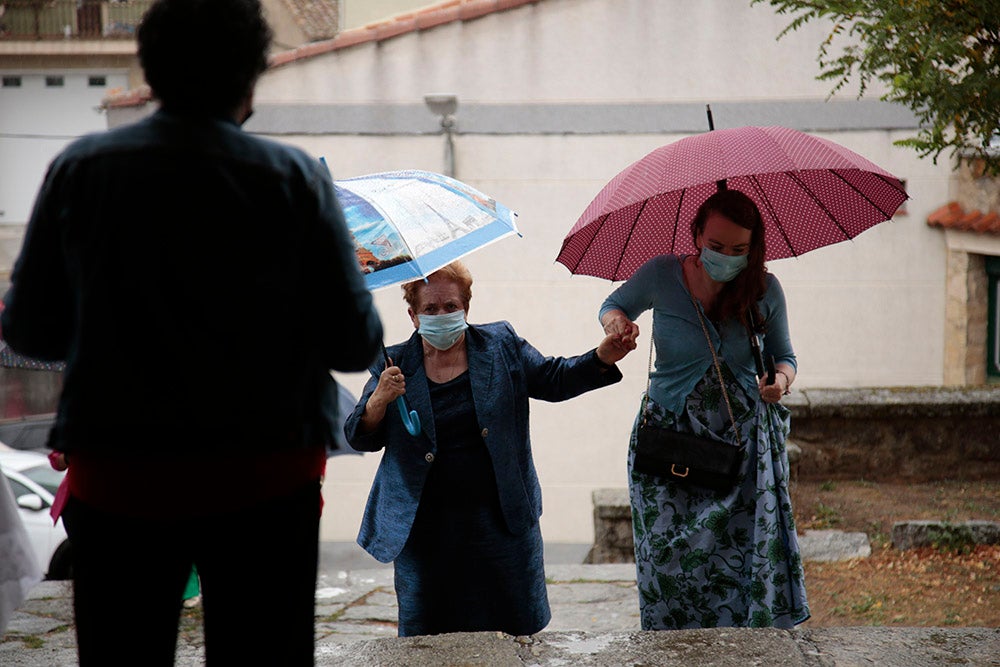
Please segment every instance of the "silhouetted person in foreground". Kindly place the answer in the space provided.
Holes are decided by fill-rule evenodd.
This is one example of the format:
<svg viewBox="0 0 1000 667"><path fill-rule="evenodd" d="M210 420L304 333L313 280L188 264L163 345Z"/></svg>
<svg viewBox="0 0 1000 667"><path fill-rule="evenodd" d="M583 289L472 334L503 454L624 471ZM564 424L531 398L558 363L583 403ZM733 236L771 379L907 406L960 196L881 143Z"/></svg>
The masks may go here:
<svg viewBox="0 0 1000 667"><path fill-rule="evenodd" d="M49 445L69 458L69 499L62 514L74 549L74 598L80 665L173 664L183 589L195 564L202 583L207 661L215 665L312 665L321 480L330 428L321 411L321 399L334 389L329 370L359 371L368 367L378 351L383 330L363 281L330 178L317 160L298 150L248 135L239 126L251 113L255 81L264 70L271 33L257 0L159 0L151 6L138 30L139 58L160 110L138 123L75 141L50 166L33 211L2 316L3 336L15 351L43 360L66 359L65 381Z"/></svg>

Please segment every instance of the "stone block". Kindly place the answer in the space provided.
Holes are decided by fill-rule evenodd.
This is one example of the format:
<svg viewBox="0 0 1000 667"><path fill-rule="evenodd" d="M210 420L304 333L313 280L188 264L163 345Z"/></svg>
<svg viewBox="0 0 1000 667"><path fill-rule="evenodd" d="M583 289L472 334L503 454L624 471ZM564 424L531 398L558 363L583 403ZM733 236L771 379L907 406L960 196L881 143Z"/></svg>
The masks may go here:
<svg viewBox="0 0 1000 667"><path fill-rule="evenodd" d="M634 545L631 518L631 507L627 488L605 488L596 490L592 493L594 525L594 543L584 562L590 564L615 563L627 563L634 562Z"/></svg>
<svg viewBox="0 0 1000 667"><path fill-rule="evenodd" d="M901 550L927 546L954 547L979 544L1000 545L1000 523L988 521L970 521L958 523L931 521L907 521L894 523L892 530L892 542L894 547Z"/></svg>
<svg viewBox="0 0 1000 667"><path fill-rule="evenodd" d="M802 559L808 561L838 561L869 557L872 553L868 535L862 532L847 532L835 530L806 530L803 535L797 538Z"/></svg>

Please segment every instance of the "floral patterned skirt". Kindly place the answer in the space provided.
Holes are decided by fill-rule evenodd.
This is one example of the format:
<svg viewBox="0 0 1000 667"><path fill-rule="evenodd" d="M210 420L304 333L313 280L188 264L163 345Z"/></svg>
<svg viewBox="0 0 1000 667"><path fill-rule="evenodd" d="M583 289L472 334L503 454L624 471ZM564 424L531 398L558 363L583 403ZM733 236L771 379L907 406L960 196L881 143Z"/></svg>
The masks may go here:
<svg viewBox="0 0 1000 667"><path fill-rule="evenodd" d="M631 436L628 463L642 629L649 630L713 627L768 627L789 628L810 618L788 487L788 464L784 444L789 428L789 411L783 406L750 399L725 365L723 371L744 454L736 487L721 494L633 471L636 438L635 427ZM677 416L647 398L636 420L636 428L644 419L657 426L733 442L733 431L715 372L712 368L688 398L684 412Z"/></svg>

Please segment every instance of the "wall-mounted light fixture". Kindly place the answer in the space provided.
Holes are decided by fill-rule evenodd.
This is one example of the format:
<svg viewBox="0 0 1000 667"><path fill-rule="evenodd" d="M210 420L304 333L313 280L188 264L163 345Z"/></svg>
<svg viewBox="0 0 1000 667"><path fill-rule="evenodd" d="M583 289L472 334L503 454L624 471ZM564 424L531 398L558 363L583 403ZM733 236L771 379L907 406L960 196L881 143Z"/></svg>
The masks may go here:
<svg viewBox="0 0 1000 667"><path fill-rule="evenodd" d="M458 104L457 96L452 94L426 94L424 98L425 103L431 112L439 116L441 127L446 139L445 152L446 175L455 178L455 156L453 138L453 130L455 126L455 114Z"/></svg>

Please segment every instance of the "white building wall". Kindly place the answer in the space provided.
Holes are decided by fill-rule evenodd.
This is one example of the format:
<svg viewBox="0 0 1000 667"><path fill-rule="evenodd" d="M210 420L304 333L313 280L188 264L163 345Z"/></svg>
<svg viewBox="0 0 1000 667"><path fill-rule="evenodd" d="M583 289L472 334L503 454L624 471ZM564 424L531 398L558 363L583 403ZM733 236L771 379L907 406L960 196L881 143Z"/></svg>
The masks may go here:
<svg viewBox="0 0 1000 667"><path fill-rule="evenodd" d="M808 25L776 42L776 36L789 21L765 6L750 7L745 0L544 0L539 3L465 22L459 22L343 50L268 73L257 90L260 100L328 102L413 102L428 92L448 91L467 102L670 101L718 102L728 100L791 99L825 99L831 84L817 81L816 51L828 32L822 25ZM742 124L736 119L716 119L731 127ZM841 95L851 97L850 85Z"/></svg>
<svg viewBox="0 0 1000 667"><path fill-rule="evenodd" d="M816 48L827 35L823 26L809 26L776 42L775 37L790 19L742 1L547 0L515 10L317 57L269 72L258 87L258 103L413 104L416 115L424 94L442 92L458 95L457 175L517 211L523 238L506 239L467 258L475 280L470 319L477 322L507 319L542 352L559 355L577 354L594 346L602 336L596 309L615 285L599 279L573 275L554 261L565 235L595 194L615 173L654 148L685 136L680 134L463 134L462 107L477 103L540 104L787 102L824 101L831 84L816 81ZM911 198L902 214L851 242L769 264L785 288L800 371L797 388L941 384L942 380L945 249L941 235L924 224L928 213L948 199L949 163L935 165L891 144L911 132L870 129L815 132L857 151L907 181ZM551 542L592 541L591 491L599 487L625 487L627 438L646 380L649 314L640 319L640 348L623 362L624 382L561 404L532 403L532 440L544 496L543 535ZM318 134L279 137L327 159L336 179L402 167L444 171L442 136L354 136ZM355 535L379 454L333 458L328 467L323 539L351 540ZM397 288L375 295L391 343L404 339L412 330ZM358 394L367 374L340 375L340 380ZM748 124L716 113L716 128ZM841 92L837 100L853 100L851 92Z"/></svg>
<svg viewBox="0 0 1000 667"><path fill-rule="evenodd" d="M0 75L21 77L21 86L0 86L0 273L7 275L20 248L24 225L27 221L37 193L50 161L77 136L107 129L107 118L99 108L108 91L116 88L125 89L128 82L127 71L96 68L90 71L0 69ZM62 76L64 84L60 87L46 86L47 76ZM104 77L104 85L90 85L90 77Z"/></svg>
<svg viewBox="0 0 1000 667"><path fill-rule="evenodd" d="M827 34L822 26L809 26L776 42L775 37L790 19L740 0L544 0L538 4L308 59L267 72L257 88L258 113L247 127L326 158L336 179L404 167L444 171L443 140L433 116L421 104L425 93L442 92L458 95L457 175L517 211L523 238L510 238L469 256L467 263L475 276L471 321L507 319L544 354L571 355L590 349L601 339L597 307L615 285L599 279L573 275L554 261L566 233L602 186L622 168L658 146L704 129L701 111L684 130L616 130L582 133L511 127L489 132L469 130L474 105L502 104L523 114L542 104L565 105L565 115L590 113L608 104L663 105L669 115L685 106L712 103L718 128L756 123L723 111L757 103L823 105L831 84L816 81L816 49ZM943 381L945 249L941 234L924 223L929 212L948 200L949 161L937 165L891 143L913 132L874 126L839 128L795 119L806 129L849 147L907 181L911 198L904 213L849 242L769 265L785 287L800 372L797 387L936 385ZM619 384L558 405L532 401L532 440L544 498L543 535L550 542L592 541L591 491L596 488L625 486L627 438L646 380L649 314L641 318L640 348L621 363L626 378ZM333 458L328 465L322 539L353 541L380 454ZM369 115L368 130L333 132L289 127L253 129L270 104L274 109L304 102L318 115ZM376 292L376 302L385 323L387 344L402 340L413 331L397 288ZM418 129L398 132L378 127L380 115L403 111ZM19 148L18 160L47 162L60 146L43 157L38 143L31 149ZM367 377L364 373L337 375L357 396ZM44 165L31 182L12 188L32 201ZM0 89L0 123L5 123L4 93ZM854 94L844 90L835 99L851 103ZM10 144L0 144L0 161L7 155ZM8 192L0 182L0 210ZM684 125L671 117L664 127Z"/></svg>
<svg viewBox="0 0 1000 667"><path fill-rule="evenodd" d="M801 367L796 388L915 385L936 385L942 383L945 250L939 234L925 224L926 215L947 198L947 171L889 145L894 137L869 133L827 133L823 135L863 154L909 181L912 199L906 204L908 212L846 243L768 265L783 283L789 305L791 332ZM510 319L519 333L548 355L578 354L596 345L602 334L596 317L599 304L616 285L597 278L573 275L554 261L566 233L596 193L618 169L675 136L567 136L521 137L459 136L455 147L464 180L518 211L522 238L509 238L469 256L466 261L475 278L470 318L474 322ZM624 486L627 438L645 381L649 338L643 335L639 349L621 363L626 378L619 384L558 405L532 401L532 439L544 497L543 535L550 541L589 542L592 538L590 493L594 488ZM290 137L284 138L327 159L336 178L406 167L441 171L441 136L400 138L332 137ZM337 458L330 461L326 490L330 510L324 518L323 539L353 540L379 454ZM385 323L387 343L402 341L413 330L397 287L376 292L376 302ZM358 396L368 374L341 374L337 377ZM639 320L645 335L649 330L649 314Z"/></svg>

